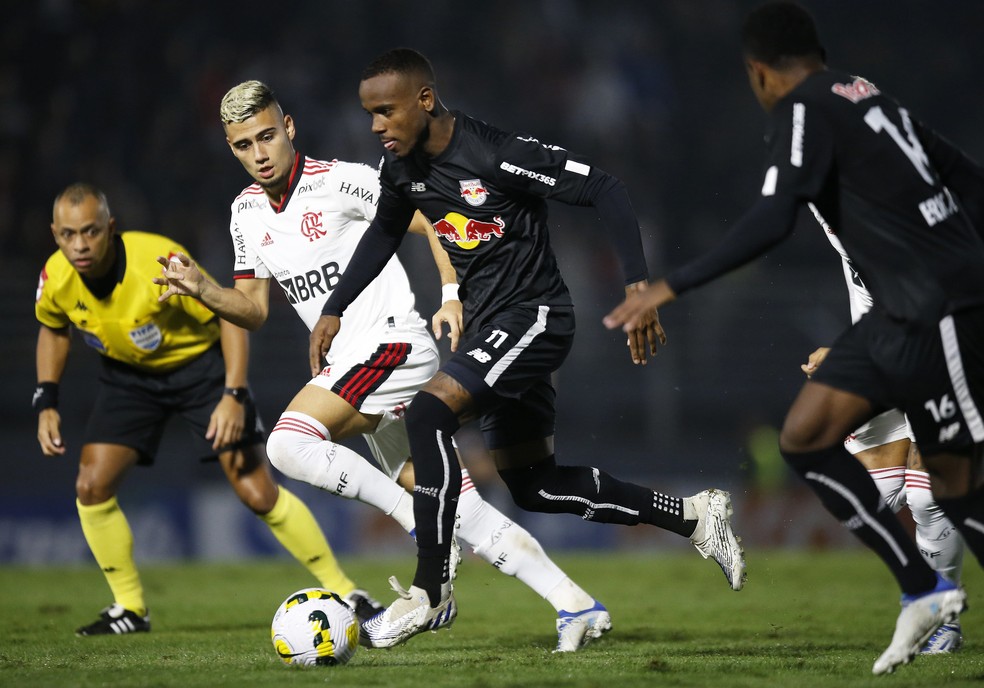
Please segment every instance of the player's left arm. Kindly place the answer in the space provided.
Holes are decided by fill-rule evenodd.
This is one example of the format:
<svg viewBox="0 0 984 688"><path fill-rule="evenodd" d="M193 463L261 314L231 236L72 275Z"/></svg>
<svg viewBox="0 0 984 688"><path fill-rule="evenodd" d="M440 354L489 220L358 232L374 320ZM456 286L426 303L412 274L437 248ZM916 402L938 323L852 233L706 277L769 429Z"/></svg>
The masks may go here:
<svg viewBox="0 0 984 688"><path fill-rule="evenodd" d="M450 350L455 353L463 327L463 309L458 293L457 275L451 263L447 252L443 247L432 225L419 210L414 215L408 231L426 237L439 272L442 286L442 306L432 317L432 328L435 338L440 340L442 336L442 323L447 323L449 328Z"/></svg>
<svg viewBox="0 0 984 688"><path fill-rule="evenodd" d="M220 343L225 366L225 389L247 388L249 344L247 331L220 318ZM219 451L239 441L245 428L246 410L243 401L230 394L224 393L212 414L205 438L211 440L213 449Z"/></svg>
<svg viewBox="0 0 984 688"><path fill-rule="evenodd" d="M577 206L593 206L599 215L606 233L610 238L623 270L626 296L642 291L650 284L638 220L630 201L628 191L622 181L564 149L522 137L512 137L503 141L498 153L497 182L515 190ZM657 343L666 344L666 336L655 309L647 309L627 330L630 355L635 364L645 365L648 357L656 355Z"/></svg>
<svg viewBox="0 0 984 688"><path fill-rule="evenodd" d="M961 205L980 234L984 235L984 168L969 156L933 130L913 120L918 138L922 144L925 152L947 188L956 195Z"/></svg>

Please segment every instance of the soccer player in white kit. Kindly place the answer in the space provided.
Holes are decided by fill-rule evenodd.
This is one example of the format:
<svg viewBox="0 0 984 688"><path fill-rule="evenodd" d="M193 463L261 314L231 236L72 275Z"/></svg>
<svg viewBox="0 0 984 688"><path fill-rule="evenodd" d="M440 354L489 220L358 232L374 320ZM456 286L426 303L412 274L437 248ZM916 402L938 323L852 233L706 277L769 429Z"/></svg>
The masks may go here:
<svg viewBox="0 0 984 688"><path fill-rule="evenodd" d="M913 435L904 414L896 408L874 417L845 438L845 447L868 471L889 508L896 512L907 504L915 522L915 538L921 554L934 569L956 583L961 580L964 546L962 537L934 500L930 487L930 479L914 441ZM849 292L852 322L857 322L873 305L872 297L835 232L824 219L814 204L810 203L810 208L831 244L840 256ZM960 622L942 624L926 643L922 654L941 654L955 652L963 646L963 640ZM811 354L807 363L800 367L809 377L821 364L830 348L821 347Z"/></svg>
<svg viewBox="0 0 984 688"><path fill-rule="evenodd" d="M232 88L221 101L220 112L230 148L255 181L232 202L230 230L235 250L235 288L223 288L207 279L187 257L180 255L177 263L162 258L163 276L153 281L168 287L160 299L182 294L195 296L220 316L251 331L260 327L268 315L270 280L275 279L309 330L316 324L329 294L345 270L375 212L379 194L378 173L367 165L307 158L293 149L294 121L284 113L268 86L251 80ZM414 305L414 296L403 268L395 256L345 313L345 331L335 340L326 365L292 400L269 435L267 449L271 462L284 474L333 493L373 505L394 518L412 535L414 527L411 490L414 483L403 413L415 393L439 368L439 353ZM558 652L575 651L612 628L609 612L557 567L527 531L483 500L463 468L456 537L502 572L515 576L551 603L557 612ZM409 231L428 236L444 285L445 303L432 322L437 338L443 322L449 323L453 351L462 325L454 272L430 225L418 212ZM337 442L361 433L383 472L376 470L359 454Z"/></svg>

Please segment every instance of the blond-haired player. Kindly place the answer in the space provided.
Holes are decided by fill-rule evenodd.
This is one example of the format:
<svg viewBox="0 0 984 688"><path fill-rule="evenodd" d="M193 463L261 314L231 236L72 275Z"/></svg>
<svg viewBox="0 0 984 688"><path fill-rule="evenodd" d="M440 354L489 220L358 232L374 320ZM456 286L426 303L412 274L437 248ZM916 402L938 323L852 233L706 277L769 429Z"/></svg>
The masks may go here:
<svg viewBox="0 0 984 688"><path fill-rule="evenodd" d="M192 262L182 257L179 266L160 260L167 269L157 283L170 285L162 298L191 293L227 319L253 331L266 321L271 280L276 280L305 324L312 329L333 287L349 267L352 254L375 215L380 186L376 170L362 164L307 158L294 149L294 118L284 114L271 89L256 80L232 88L221 101L220 111L229 147L255 181L232 202L231 234L235 248L235 288L222 288L199 273ZM346 313L345 335L338 338L325 367L297 393L270 434L267 448L272 461L284 474L345 497L356 498L389 513L410 533L414 528L413 500L404 488L413 489L414 478L403 414L417 390L436 372L440 360L436 346L414 306L414 296L401 263L394 257ZM528 532L482 499L464 469L457 504L459 523L457 537L500 571L517 577L552 604L557 612L558 651L574 651L611 628L609 612L558 568ZM453 350L461 327L461 308L455 292L455 273L429 224L417 214L409 230L428 237L444 283L447 301L432 322L437 337L443 322L449 323ZM361 455L337 442L362 434L383 472L370 465Z"/></svg>

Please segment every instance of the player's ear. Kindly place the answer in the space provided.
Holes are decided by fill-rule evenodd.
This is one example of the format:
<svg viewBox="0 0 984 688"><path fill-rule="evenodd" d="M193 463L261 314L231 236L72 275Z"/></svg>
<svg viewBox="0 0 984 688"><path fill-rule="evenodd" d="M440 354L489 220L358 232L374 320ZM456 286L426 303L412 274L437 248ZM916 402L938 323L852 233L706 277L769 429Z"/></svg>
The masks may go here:
<svg viewBox="0 0 984 688"><path fill-rule="evenodd" d="M284 115L284 122L285 130L287 134L289 140L293 141L295 134L295 127L293 119L290 115Z"/></svg>
<svg viewBox="0 0 984 688"><path fill-rule="evenodd" d="M423 110L429 113L433 113L435 106L436 98L432 87L428 86L423 86L418 93L418 103Z"/></svg>

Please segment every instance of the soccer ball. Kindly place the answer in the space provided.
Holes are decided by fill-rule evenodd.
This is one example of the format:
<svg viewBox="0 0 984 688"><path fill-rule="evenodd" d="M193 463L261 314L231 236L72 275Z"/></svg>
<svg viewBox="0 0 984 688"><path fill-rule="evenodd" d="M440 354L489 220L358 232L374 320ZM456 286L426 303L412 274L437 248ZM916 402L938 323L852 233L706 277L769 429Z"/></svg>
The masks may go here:
<svg viewBox="0 0 984 688"><path fill-rule="evenodd" d="M272 642L279 657L285 664L308 666L330 666L346 664L353 656L358 646L360 627L353 611L336 593L320 588L306 588L291 594L280 606L273 618L271 630Z"/></svg>

